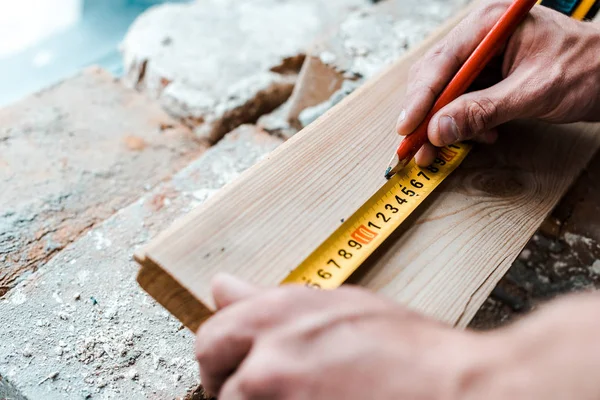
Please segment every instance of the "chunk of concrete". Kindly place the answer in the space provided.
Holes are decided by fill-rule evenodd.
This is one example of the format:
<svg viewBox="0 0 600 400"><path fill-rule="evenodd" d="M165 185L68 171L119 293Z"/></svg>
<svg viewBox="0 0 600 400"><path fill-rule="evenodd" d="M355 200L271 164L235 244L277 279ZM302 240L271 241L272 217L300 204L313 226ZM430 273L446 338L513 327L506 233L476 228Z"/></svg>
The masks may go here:
<svg viewBox="0 0 600 400"><path fill-rule="evenodd" d="M177 219L274 149L281 141L252 126L243 126L228 135L187 167L99 225L62 251L8 294L0 303L0 392L29 399L71 399L75 398L124 399L161 399L174 398L194 389L199 381L192 343L193 335L142 290L136 282L137 265L132 260L133 251Z"/></svg>
<svg viewBox="0 0 600 400"><path fill-rule="evenodd" d="M369 0L257 0L249 2L234 0L199 0L189 4L167 4L153 8L138 18L129 30L122 45L127 82L160 100L169 112L195 128L198 135L215 141L239 124L254 121L261 115L274 109L285 101L291 93L296 75L303 61L306 48L325 30L336 25L350 10L369 4Z"/></svg>
<svg viewBox="0 0 600 400"><path fill-rule="evenodd" d="M360 10L352 13L342 22L337 31L315 46L311 54L317 57L325 64L344 74L347 79L369 79L397 59L409 49L415 46L447 19L466 6L472 0L389 0L379 3L373 7Z"/></svg>
<svg viewBox="0 0 600 400"><path fill-rule="evenodd" d="M372 7L360 9L349 14L337 29L324 36L312 45L291 97L284 107L271 117L264 117L259 120L259 124L268 130L286 137L312 122L340 101L367 80L371 78L400 57L409 49L417 45L448 18L466 6L471 0L386 0Z"/></svg>
<svg viewBox="0 0 600 400"><path fill-rule="evenodd" d="M22 278L48 261L50 257L96 224L139 197L142 191L169 177L207 148L195 140L189 129L172 119L158 105L137 92L126 88L105 71L94 68L0 111L0 261L0 297Z"/></svg>

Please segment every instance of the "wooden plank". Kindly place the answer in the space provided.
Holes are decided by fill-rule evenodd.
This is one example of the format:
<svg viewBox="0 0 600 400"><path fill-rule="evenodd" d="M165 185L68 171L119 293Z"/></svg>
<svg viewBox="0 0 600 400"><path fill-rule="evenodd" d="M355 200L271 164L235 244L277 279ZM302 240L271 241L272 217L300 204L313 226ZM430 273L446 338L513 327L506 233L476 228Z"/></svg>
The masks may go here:
<svg viewBox="0 0 600 400"><path fill-rule="evenodd" d="M142 266L138 280L147 291L191 329L195 330L213 307L208 282L217 271L226 271L264 286L275 286L384 183L383 172L399 139L392 131L406 87L408 69L429 48L455 25L464 13L376 78L368 82L332 110L281 146L269 156L155 239L135 256ZM523 122L506 126L498 146L477 148L455 174L438 189L384 247L353 277L353 281L385 295L437 319L461 326L466 324L536 229L600 145L600 125L582 124L559 126Z"/></svg>

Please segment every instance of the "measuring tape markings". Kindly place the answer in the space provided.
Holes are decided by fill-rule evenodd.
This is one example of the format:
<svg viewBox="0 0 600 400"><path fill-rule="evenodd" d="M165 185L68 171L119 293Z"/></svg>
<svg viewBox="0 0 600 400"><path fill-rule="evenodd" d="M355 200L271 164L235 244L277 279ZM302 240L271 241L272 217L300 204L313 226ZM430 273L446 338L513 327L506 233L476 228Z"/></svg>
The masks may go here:
<svg viewBox="0 0 600 400"><path fill-rule="evenodd" d="M471 149L471 144L461 143L441 148L437 158L431 166L424 168L419 167L412 161L401 173L397 174L386 183L324 242L281 282L283 284L300 283L310 287L325 289L333 289L341 285L385 240L462 161Z"/></svg>

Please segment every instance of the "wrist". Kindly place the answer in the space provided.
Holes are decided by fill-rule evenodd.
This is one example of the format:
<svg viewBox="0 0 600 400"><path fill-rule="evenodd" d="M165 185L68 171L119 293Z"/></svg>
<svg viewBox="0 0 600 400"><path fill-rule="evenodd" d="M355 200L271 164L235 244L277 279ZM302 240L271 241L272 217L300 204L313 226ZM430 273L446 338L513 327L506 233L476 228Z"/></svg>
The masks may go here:
<svg viewBox="0 0 600 400"><path fill-rule="evenodd" d="M460 368L456 400L476 400L483 399L492 400L509 399L516 400L533 398L531 389L529 385L531 372L522 361L519 347L523 339L516 337L512 330L505 329L497 332L479 334L470 354L472 354Z"/></svg>
<svg viewBox="0 0 600 400"><path fill-rule="evenodd" d="M597 337L600 330L600 319L596 317L600 308L600 295L588 295L570 296L546 306L539 311L506 328L490 333L482 334L472 352L472 359L462 370L459 400L487 399L492 400L509 398L515 400L535 399L558 400L569 398L600 398L600 348L597 344Z"/></svg>

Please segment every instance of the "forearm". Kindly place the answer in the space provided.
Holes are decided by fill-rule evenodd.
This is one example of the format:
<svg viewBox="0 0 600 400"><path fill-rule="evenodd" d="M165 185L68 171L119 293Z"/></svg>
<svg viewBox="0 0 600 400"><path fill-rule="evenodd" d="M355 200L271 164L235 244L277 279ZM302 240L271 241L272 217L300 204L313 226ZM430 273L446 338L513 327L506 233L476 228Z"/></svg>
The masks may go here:
<svg viewBox="0 0 600 400"><path fill-rule="evenodd" d="M481 358L477 361L465 380L463 399L534 399L557 400L576 398L580 400L600 398L600 346L597 341L600 330L600 294L588 294L561 299L545 307L537 313L505 329L483 336Z"/></svg>

